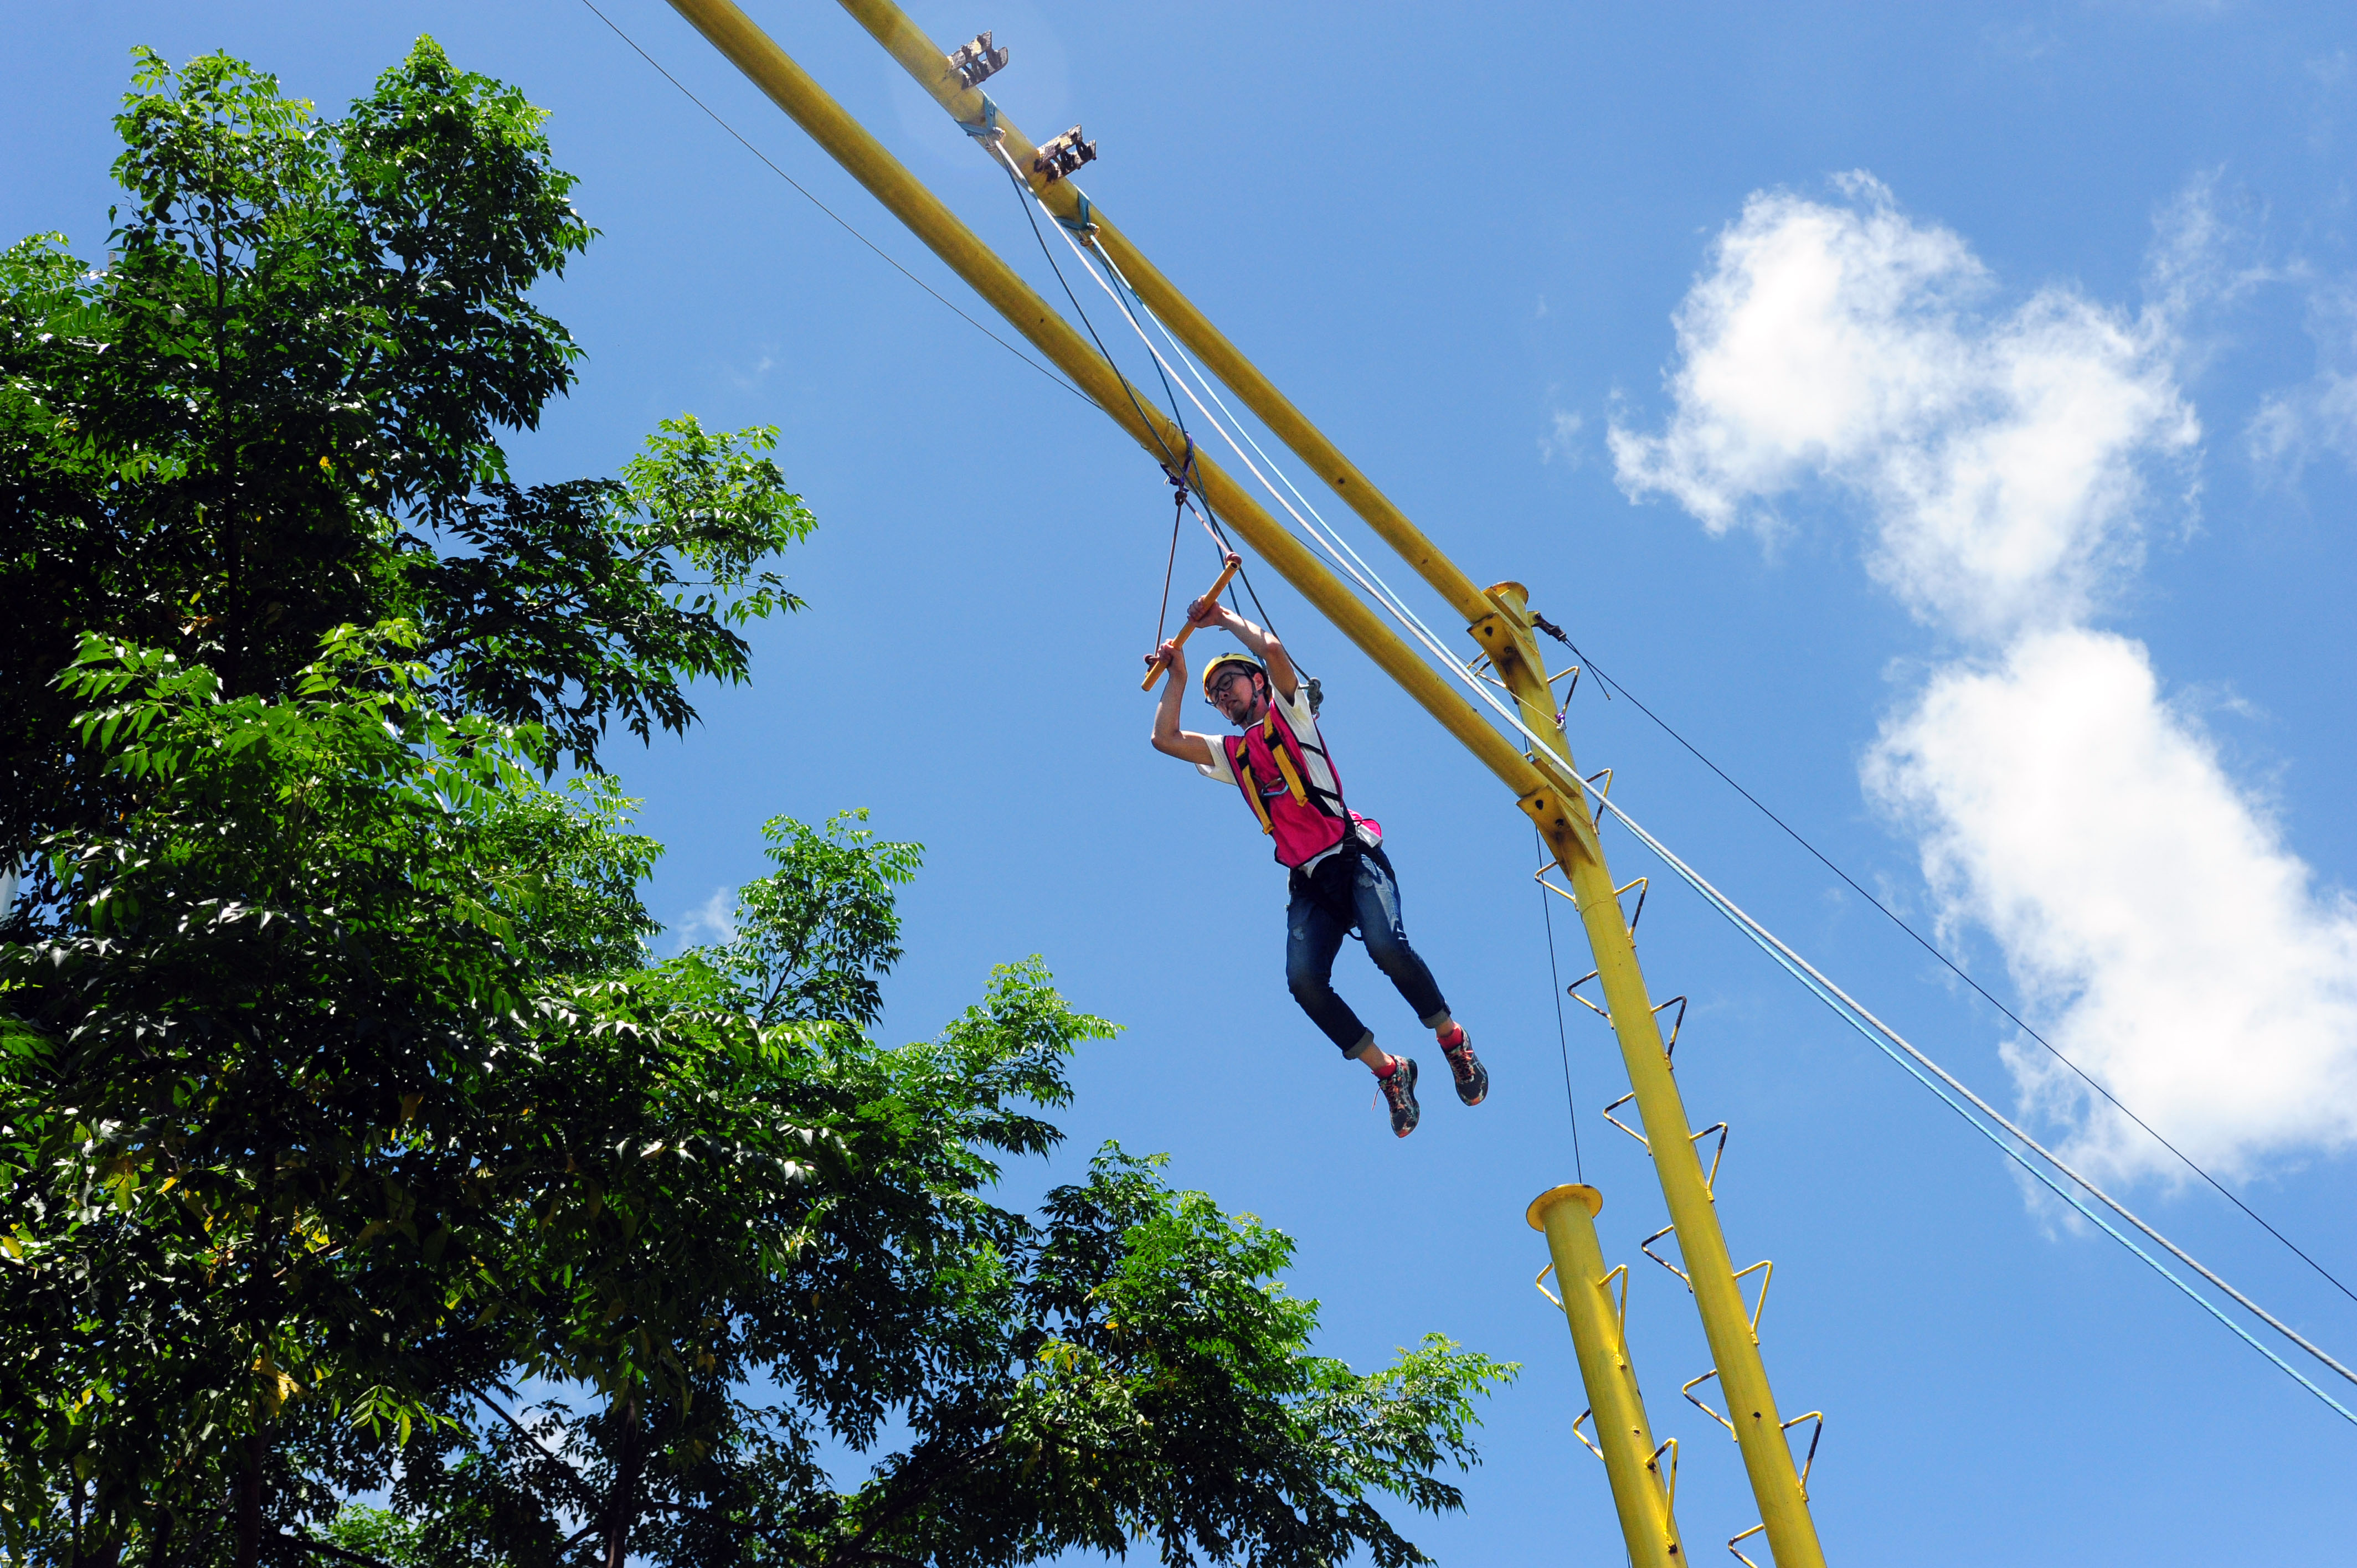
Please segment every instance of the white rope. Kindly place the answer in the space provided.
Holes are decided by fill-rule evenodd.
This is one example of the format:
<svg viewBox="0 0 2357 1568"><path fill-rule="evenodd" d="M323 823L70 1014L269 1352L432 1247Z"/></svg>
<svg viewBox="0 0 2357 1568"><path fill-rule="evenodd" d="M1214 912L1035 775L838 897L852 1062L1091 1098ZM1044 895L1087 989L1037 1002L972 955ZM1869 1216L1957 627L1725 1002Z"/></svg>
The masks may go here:
<svg viewBox="0 0 2357 1568"><path fill-rule="evenodd" d="M1329 538L1330 525L1311 522L1276 487L1222 421L1197 396L1187 377L1163 357L1127 305L1090 259L1093 250L1084 249L1038 197L1002 145L993 141L992 147L1020 187L1046 212L1089 275L1117 306L1154 360L1177 379L1178 388L1282 510L1291 517L1361 590L1390 612L1428 653L1485 703L1501 721L1521 735L1531 746L1552 755L1553 743L1533 731L1518 714L1489 689L1488 683L1464 665L1338 534ZM1168 334L1157 318L1157 328Z"/></svg>
<svg viewBox="0 0 2357 1568"><path fill-rule="evenodd" d="M2357 1423L2357 1416L2320 1390L2217 1307L2102 1219L1985 1125L1975 1122L1940 1085L1961 1096L2004 1132L2284 1337L2344 1379L2357 1384L2357 1374L2287 1325L2126 1208L2082 1173L2052 1153L1849 995L1704 877L1604 795L1598 802L1713 907L1829 1006L1905 1068L2025 1169L2128 1249L2345 1418Z"/></svg>
<svg viewBox="0 0 2357 1568"><path fill-rule="evenodd" d="M2293 1343L2354 1384L2357 1374L2274 1316L2032 1138L1853 999L1695 872L1604 795L1596 800L1773 959L2028 1171L2345 1419L2357 1424L2357 1417L2209 1301L1967 1112L1923 1074L1928 1071L2054 1168ZM1119 306L1141 342L1272 499L1367 594L1392 614L1432 657L1452 672L1535 750L1553 755L1553 744L1536 734L1448 648L1316 509L1261 447L1100 246L1082 247L1040 199L998 140L990 144L1025 194L1045 212L1092 279ZM1184 371L1164 357L1137 319L1139 311L1154 321ZM1137 302L1136 311L1094 266L1094 254ZM1198 396L1191 379L1218 405L1224 421ZM1250 456L1228 426L1232 421L1252 450ZM1263 471L1264 465L1282 480L1287 496Z"/></svg>

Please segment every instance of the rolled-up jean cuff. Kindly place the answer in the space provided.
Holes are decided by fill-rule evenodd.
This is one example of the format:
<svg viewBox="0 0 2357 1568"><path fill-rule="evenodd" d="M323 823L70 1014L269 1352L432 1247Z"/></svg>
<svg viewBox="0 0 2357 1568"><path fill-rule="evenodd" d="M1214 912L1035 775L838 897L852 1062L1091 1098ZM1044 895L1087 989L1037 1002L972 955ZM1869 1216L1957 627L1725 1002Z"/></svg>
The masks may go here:
<svg viewBox="0 0 2357 1568"><path fill-rule="evenodd" d="M1446 1023L1451 1021L1452 1015L1450 1011L1446 1008L1420 1019L1421 1026L1427 1029L1437 1030Z"/></svg>
<svg viewBox="0 0 2357 1568"><path fill-rule="evenodd" d="M1374 1037L1371 1030L1363 1031L1357 1044L1344 1049L1343 1054L1348 1059L1362 1059L1376 1049Z"/></svg>

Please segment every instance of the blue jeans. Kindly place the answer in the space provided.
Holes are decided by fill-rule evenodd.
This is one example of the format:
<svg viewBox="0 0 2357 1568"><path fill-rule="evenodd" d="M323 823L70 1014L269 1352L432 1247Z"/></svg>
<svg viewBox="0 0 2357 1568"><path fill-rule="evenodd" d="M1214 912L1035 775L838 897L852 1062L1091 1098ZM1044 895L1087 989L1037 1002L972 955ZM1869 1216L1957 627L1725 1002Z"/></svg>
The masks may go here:
<svg viewBox="0 0 2357 1568"><path fill-rule="evenodd" d="M1401 918L1398 889L1388 857L1379 846L1356 854L1338 854L1318 866L1314 877L1293 872L1287 918L1286 972L1290 993L1311 1019L1346 1056L1372 1036L1352 1009L1329 984L1333 962L1347 932L1355 927L1361 934L1368 953L1426 1027L1436 1027L1450 1012L1426 965L1409 944Z"/></svg>

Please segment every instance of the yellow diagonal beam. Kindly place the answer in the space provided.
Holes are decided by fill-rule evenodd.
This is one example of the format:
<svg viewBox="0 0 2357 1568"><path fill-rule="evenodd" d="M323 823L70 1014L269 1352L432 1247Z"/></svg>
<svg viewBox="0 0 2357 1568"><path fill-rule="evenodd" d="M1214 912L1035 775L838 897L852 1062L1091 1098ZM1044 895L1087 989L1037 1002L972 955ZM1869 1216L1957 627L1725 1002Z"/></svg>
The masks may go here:
<svg viewBox="0 0 2357 1568"><path fill-rule="evenodd" d="M1158 462L1170 462L1184 450L1185 435L1161 413L1131 398L1114 368L730 0L670 0L674 8ZM1529 758L1213 462L1198 456L1200 489L1219 517L1504 783L1542 822L1575 841L1592 840L1593 830L1577 781L1555 765Z"/></svg>
<svg viewBox="0 0 2357 1568"><path fill-rule="evenodd" d="M1309 421L1109 219L1094 209L1095 236L1157 316L1298 456L1341 497L1470 624L1491 611L1479 588ZM967 89L947 67L946 56L892 0L841 0L847 10L957 122L975 124L982 117L983 89ZM1048 207L1060 217L1077 218L1080 194L1070 179L1049 182L1033 174L1032 183ZM1029 170L1036 147L1002 113L999 120L1008 151L1021 169Z"/></svg>

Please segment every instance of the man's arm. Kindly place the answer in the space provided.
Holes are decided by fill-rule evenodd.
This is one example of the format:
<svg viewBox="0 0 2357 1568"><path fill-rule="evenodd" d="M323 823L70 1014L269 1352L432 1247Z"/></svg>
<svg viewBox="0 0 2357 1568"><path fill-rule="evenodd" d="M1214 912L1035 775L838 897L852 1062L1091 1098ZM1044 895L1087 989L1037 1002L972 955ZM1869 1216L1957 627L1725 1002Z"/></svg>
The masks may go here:
<svg viewBox="0 0 2357 1568"><path fill-rule="evenodd" d="M1157 751L1200 766L1211 766L1215 760L1210 737L1180 729L1178 719L1190 681L1183 647L1173 639L1163 643L1157 652L1167 664L1165 682L1157 705L1151 743Z"/></svg>
<svg viewBox="0 0 2357 1568"><path fill-rule="evenodd" d="M1278 639L1216 600L1198 600L1189 605L1188 621L1199 628L1217 627L1226 629L1251 650L1267 671L1273 689L1278 696L1289 702L1294 698L1298 684L1297 672Z"/></svg>

